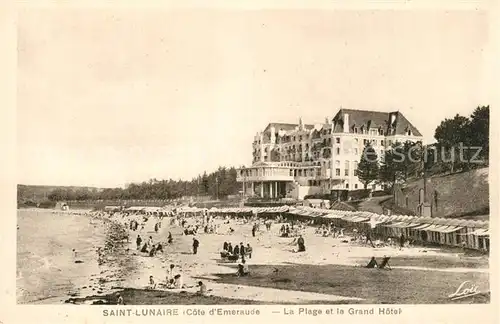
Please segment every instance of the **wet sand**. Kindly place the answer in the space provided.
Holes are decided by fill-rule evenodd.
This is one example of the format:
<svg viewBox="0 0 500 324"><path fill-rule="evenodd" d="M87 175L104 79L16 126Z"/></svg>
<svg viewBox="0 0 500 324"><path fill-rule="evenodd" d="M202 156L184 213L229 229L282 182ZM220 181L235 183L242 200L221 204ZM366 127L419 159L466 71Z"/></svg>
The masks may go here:
<svg viewBox="0 0 500 324"><path fill-rule="evenodd" d="M128 271L107 273L105 279L114 280L115 286L108 286L108 291L127 288L122 291L126 304L189 304L195 301L204 304L210 304L209 299L217 300L218 304L277 303L323 303L328 304L373 302L373 298L367 298L340 290L324 289L305 282L300 286L286 282L288 274L283 274L283 284L277 285L269 284L269 276L254 281L252 274L248 279L240 280L235 277L236 264L221 263L219 253L225 240L233 244L248 243L253 247L252 259L247 259L251 272L258 272L259 267L277 267L294 265L298 270L303 266L329 266L333 265L358 268L366 263L372 255L379 258L387 255L393 257L397 265L394 270L403 272L399 278L403 282L416 275L410 271L420 274L424 269L430 279L430 273L451 273L455 279L449 282L450 290L460 278L473 278L480 281L483 289L488 289L487 257L467 258L467 268L463 268L464 256L459 253L451 253L435 248L405 248L401 250L392 247L376 248L349 243L342 243L342 239L317 236L312 228L306 228L303 233L308 251L301 253L294 253L293 238L278 238L279 224L274 224L268 233L263 225L255 237L251 237L251 224L246 224L239 220L231 220L231 226L236 230L230 234L200 234L196 236L201 244L197 255L192 254L191 247L193 235L182 235L182 228L177 225L169 226L170 218L165 218L158 233L154 232L155 217L151 217L143 229L136 232L128 230L131 242L124 244L123 266L133 262ZM188 287L180 290L154 290L157 294L145 289L148 284L148 278L152 275L157 283L165 281L166 272L170 264L175 264L178 271L183 274L184 282ZM139 233L145 242L150 235L156 243L161 241L165 252L152 258L137 251L135 245L135 238ZM114 303L117 295L109 294L104 299L98 296L86 298L73 298L66 301L73 303ZM199 280L204 281L210 291L204 296L195 296L196 284ZM118 216L112 216L113 221L122 224L128 223L129 219ZM174 238L174 242L169 246L166 241L169 230ZM446 264L440 264L437 268L434 260L447 259ZM404 265L404 259L415 260L409 267ZM358 285L368 283L352 282L359 289L364 289ZM121 261L110 259L109 262L115 263ZM414 264L421 260L420 267ZM363 276L372 276L371 272ZM102 275L96 279L102 281Z"/></svg>

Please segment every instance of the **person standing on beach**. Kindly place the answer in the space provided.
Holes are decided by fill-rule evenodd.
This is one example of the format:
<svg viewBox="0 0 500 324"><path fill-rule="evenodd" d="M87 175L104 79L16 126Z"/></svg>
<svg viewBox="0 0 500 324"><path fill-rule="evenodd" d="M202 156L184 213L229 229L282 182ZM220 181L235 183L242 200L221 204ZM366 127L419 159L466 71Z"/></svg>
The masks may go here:
<svg viewBox="0 0 500 324"><path fill-rule="evenodd" d="M167 283L169 280L173 280L175 276L175 269L174 271L175 266L174 264L170 264L170 268L167 271Z"/></svg>
<svg viewBox="0 0 500 324"><path fill-rule="evenodd" d="M298 251L296 252L305 252L305 243L304 238L300 235L297 241L298 247Z"/></svg>
<svg viewBox="0 0 500 324"><path fill-rule="evenodd" d="M233 251L234 256L235 255L239 255L239 253L240 253L238 244L235 244Z"/></svg>
<svg viewBox="0 0 500 324"><path fill-rule="evenodd" d="M158 223L156 223L154 229L155 233L158 233L159 227Z"/></svg>
<svg viewBox="0 0 500 324"><path fill-rule="evenodd" d="M369 241L371 245L374 249L375 247L375 246L372 240L370 231L367 231L366 234L366 240L365 244L368 244Z"/></svg>
<svg viewBox="0 0 500 324"><path fill-rule="evenodd" d="M246 253L251 260L252 256L252 252L253 250L251 246L249 245L251 244L247 244L246 251Z"/></svg>
<svg viewBox="0 0 500 324"><path fill-rule="evenodd" d="M245 246L244 246L242 242L240 242L240 246L239 248L240 254L242 257L243 260L246 254Z"/></svg>
<svg viewBox="0 0 500 324"><path fill-rule="evenodd" d="M233 248L231 243L229 241L228 245L227 250L230 254L233 254Z"/></svg>
<svg viewBox="0 0 500 324"><path fill-rule="evenodd" d="M252 228L252 236L255 237L256 231L257 227L256 229L257 225L255 223Z"/></svg>
<svg viewBox="0 0 500 324"><path fill-rule="evenodd" d="M153 236L150 236L148 242L148 248L152 248L152 247L154 244L152 237Z"/></svg>
<svg viewBox="0 0 500 324"><path fill-rule="evenodd" d="M197 252L199 245L199 241L195 238L193 238L193 254L195 254L196 256Z"/></svg>
<svg viewBox="0 0 500 324"><path fill-rule="evenodd" d="M139 250L141 246L142 241L142 237L141 239L140 235L138 235L136 240L137 250Z"/></svg>
<svg viewBox="0 0 500 324"><path fill-rule="evenodd" d="M171 232L169 232L168 235L168 239L167 240L168 244L171 244L173 242L173 238Z"/></svg>

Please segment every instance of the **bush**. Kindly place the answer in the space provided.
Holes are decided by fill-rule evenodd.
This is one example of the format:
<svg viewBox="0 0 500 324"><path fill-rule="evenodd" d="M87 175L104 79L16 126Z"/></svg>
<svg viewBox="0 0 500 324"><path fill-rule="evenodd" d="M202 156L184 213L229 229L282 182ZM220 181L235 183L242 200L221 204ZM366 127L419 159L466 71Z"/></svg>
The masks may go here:
<svg viewBox="0 0 500 324"><path fill-rule="evenodd" d="M376 190L378 191L373 191L372 193L372 197L377 197L390 195L391 193L387 191L383 190Z"/></svg>
<svg viewBox="0 0 500 324"><path fill-rule="evenodd" d="M44 201L40 203L38 207L41 208L55 208L56 204L57 203L49 200L45 201Z"/></svg>
<svg viewBox="0 0 500 324"><path fill-rule="evenodd" d="M353 190L348 192L348 198L351 200L356 200L365 199L369 197L370 191L369 189L360 189L356 190Z"/></svg>
<svg viewBox="0 0 500 324"><path fill-rule="evenodd" d="M331 195L329 194L311 194L313 195L308 195L304 196L304 200L311 199L316 199L329 200L331 199Z"/></svg>

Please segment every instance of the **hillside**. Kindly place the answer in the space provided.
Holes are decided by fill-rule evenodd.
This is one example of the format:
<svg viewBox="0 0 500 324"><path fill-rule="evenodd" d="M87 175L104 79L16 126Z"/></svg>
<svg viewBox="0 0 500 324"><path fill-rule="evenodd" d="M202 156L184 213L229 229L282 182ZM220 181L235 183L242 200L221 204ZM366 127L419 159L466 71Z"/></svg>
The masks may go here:
<svg viewBox="0 0 500 324"><path fill-rule="evenodd" d="M71 191L85 190L97 192L101 191L103 189L92 187L64 186L56 186L34 185L29 185L17 184L17 202L24 202L28 201L39 202L46 201L50 193L55 190L73 190Z"/></svg>
<svg viewBox="0 0 500 324"><path fill-rule="evenodd" d="M474 170L447 175L437 176L433 176L427 180L426 190L427 202L431 207L433 217L457 217L464 216L485 215L489 214L489 168L482 168ZM420 179L402 187L399 193L396 191L395 197L397 206L408 209L417 213L421 201L420 196L423 192L424 182Z"/></svg>

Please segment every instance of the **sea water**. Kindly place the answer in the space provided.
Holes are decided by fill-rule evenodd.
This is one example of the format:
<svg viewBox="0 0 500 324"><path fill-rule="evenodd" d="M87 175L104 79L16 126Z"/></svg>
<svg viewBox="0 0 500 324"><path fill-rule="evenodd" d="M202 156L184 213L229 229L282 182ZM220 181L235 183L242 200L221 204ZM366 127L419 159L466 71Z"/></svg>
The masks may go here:
<svg viewBox="0 0 500 324"><path fill-rule="evenodd" d="M101 222L86 216L51 210L18 210L17 246L17 279L16 283L18 303L48 303L61 302L71 296L89 295L93 293L88 286L90 278L97 275L101 271L97 263L97 247L102 246L105 236L104 229ZM76 250L76 257L72 250ZM75 263L77 260L82 262Z"/></svg>

